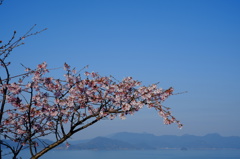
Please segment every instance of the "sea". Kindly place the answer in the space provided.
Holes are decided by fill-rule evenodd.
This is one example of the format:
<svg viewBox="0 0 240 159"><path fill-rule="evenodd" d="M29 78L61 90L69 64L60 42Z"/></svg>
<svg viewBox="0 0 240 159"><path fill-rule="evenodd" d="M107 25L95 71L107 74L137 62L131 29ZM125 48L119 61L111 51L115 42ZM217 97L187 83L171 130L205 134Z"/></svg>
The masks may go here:
<svg viewBox="0 0 240 159"><path fill-rule="evenodd" d="M96 159L149 159L240 159L240 150L231 149L203 150L187 150L167 149L163 149L161 150L118 150L114 151L92 150L56 150L50 151L41 157L39 158L42 159ZM24 151L19 155L24 159L29 159L28 151ZM10 155L7 155L2 158L5 159L11 159Z"/></svg>

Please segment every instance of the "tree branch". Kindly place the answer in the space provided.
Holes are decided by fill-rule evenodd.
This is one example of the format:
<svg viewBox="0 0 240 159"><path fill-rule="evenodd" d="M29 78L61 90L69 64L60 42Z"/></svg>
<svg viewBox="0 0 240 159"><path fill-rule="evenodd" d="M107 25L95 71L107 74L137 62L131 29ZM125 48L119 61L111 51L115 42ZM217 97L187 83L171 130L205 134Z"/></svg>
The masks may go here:
<svg viewBox="0 0 240 159"><path fill-rule="evenodd" d="M64 136L59 140L43 149L43 150L39 152L34 156L30 159L37 159L50 150L54 148L62 143L72 136L74 134L80 131L81 130L86 128L94 124L100 120L98 119L97 119L93 120L93 121L78 129L74 130L70 130L69 133Z"/></svg>

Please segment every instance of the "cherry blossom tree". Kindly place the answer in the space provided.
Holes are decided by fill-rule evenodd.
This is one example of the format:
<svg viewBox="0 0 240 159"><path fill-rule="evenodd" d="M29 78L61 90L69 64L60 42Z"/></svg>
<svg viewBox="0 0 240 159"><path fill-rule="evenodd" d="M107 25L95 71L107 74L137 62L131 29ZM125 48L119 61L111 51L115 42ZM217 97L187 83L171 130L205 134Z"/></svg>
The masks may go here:
<svg viewBox="0 0 240 159"><path fill-rule="evenodd" d="M64 73L63 78L53 78L50 73L56 69L49 69L46 62L39 64L34 69L23 66L25 70L22 74L16 75L10 74L9 66L12 64L7 60L13 49L23 44L22 41L29 36L35 35L41 32L31 33L33 28L23 36L15 40L16 31L7 43L0 46L0 69L5 73L0 75L0 129L1 135L0 145L7 147L11 152L14 159L18 156L20 151L24 149L28 149L32 159L36 159L57 146L67 141L71 136L88 127L106 118L112 120L118 117L124 120L127 115L132 115L139 111L144 107L155 109L163 119L164 124L169 124L176 123L180 129L182 125L171 113L168 107L161 105L167 98L173 94L173 87L166 89L158 88L157 84L153 84L149 86L143 86L140 81L135 80L131 77L127 77L120 81L111 76L102 76L95 72L90 72L86 71L86 67L78 71L66 63L63 64ZM39 138L54 134L55 138L53 143L49 144L42 142ZM14 147L6 141L13 141L17 143ZM39 144L43 144L43 148L38 148Z"/></svg>

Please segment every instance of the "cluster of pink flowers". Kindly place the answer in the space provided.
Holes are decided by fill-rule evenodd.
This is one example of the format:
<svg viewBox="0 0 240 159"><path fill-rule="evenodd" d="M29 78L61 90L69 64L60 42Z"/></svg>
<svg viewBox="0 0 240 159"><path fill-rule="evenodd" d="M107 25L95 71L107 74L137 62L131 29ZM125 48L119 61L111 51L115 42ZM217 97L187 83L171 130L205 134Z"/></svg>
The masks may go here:
<svg viewBox="0 0 240 159"><path fill-rule="evenodd" d="M47 135L61 128L62 130L62 124L68 123L73 127L83 124L86 120L91 118L96 119L100 119L108 117L111 120L118 116L122 119L125 119L127 114L133 114L145 106L156 109L161 117L163 117L165 124L177 123L181 129L182 124L171 115L169 108L162 106L162 102L166 100L173 93L173 87L166 90L158 88L156 84L147 87L145 86L141 86L141 82L135 80L131 77L128 77L119 82L110 77L103 77L94 72L85 72L85 77L83 78L76 70L71 68L68 64L64 63L64 69L66 70L65 79L55 79L52 77L47 77L47 73L50 73L45 62L38 65L36 70L26 69L29 75L18 83L4 84L0 85L1 94L3 93L2 89L7 88L8 90L7 98L8 108L5 112L6 114L3 121L4 125L0 126L3 135L16 138L21 138L24 142L31 136L39 137ZM32 79L25 84L24 81L31 78Z"/></svg>

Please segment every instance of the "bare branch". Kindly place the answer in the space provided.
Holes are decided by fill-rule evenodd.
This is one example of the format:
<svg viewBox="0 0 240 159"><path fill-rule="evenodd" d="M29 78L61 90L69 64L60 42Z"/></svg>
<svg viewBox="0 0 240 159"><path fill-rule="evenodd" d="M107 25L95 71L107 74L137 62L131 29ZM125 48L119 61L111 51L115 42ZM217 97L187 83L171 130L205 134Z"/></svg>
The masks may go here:
<svg viewBox="0 0 240 159"><path fill-rule="evenodd" d="M1 6L4 0L0 0L0 4Z"/></svg>

